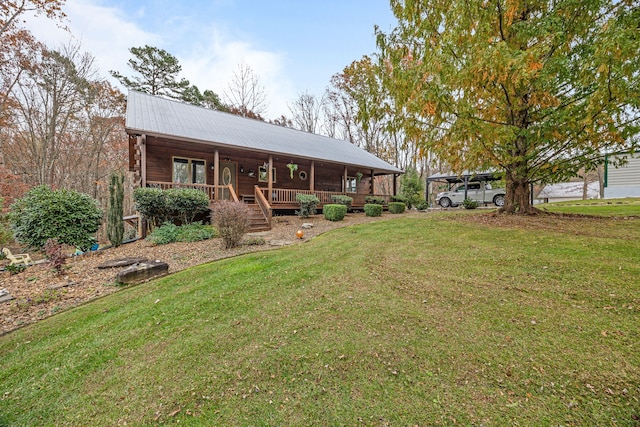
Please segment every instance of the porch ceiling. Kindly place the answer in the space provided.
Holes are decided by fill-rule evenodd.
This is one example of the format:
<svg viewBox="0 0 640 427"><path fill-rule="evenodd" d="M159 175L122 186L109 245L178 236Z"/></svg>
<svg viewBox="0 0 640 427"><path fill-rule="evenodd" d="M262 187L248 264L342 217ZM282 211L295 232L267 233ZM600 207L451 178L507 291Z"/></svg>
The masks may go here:
<svg viewBox="0 0 640 427"><path fill-rule="evenodd" d="M282 156L290 156L294 159L307 159L352 166L374 171L375 175L386 174L399 174L403 171L368 152L348 142L283 127L218 111L203 108L134 91L129 91L127 101L126 130L128 134L143 134L159 136L244 150Z"/></svg>

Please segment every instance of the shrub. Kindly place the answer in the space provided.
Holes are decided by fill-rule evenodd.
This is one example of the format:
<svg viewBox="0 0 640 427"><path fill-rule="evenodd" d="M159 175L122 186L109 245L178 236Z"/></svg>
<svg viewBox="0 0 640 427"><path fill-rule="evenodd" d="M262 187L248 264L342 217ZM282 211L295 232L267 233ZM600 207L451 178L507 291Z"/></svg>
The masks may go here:
<svg viewBox="0 0 640 427"><path fill-rule="evenodd" d="M347 208L347 210L350 210L352 205L353 199L352 197L344 195L332 195L331 198L335 205L336 204L345 205Z"/></svg>
<svg viewBox="0 0 640 427"><path fill-rule="evenodd" d="M475 201L469 198L466 198L463 202L463 204L464 208L469 209L476 209L478 206L478 202Z"/></svg>
<svg viewBox="0 0 640 427"><path fill-rule="evenodd" d="M43 248L47 258L49 262L60 276L63 272L63 266L65 265L67 257L63 250L63 245L59 243L56 239L48 239Z"/></svg>
<svg viewBox="0 0 640 427"><path fill-rule="evenodd" d="M156 227L153 231L147 238L151 243L158 245L166 244L176 242L178 241L178 227L170 222L165 222L162 226Z"/></svg>
<svg viewBox="0 0 640 427"><path fill-rule="evenodd" d="M369 203L364 205L364 209L366 216L373 217L377 217L382 215L383 206L380 204L378 204Z"/></svg>
<svg viewBox="0 0 640 427"><path fill-rule="evenodd" d="M26 266L23 264L12 264L6 266L5 269L7 271L12 275L13 275L17 274L26 270Z"/></svg>
<svg viewBox="0 0 640 427"><path fill-rule="evenodd" d="M23 198L17 200L12 206L9 216L16 238L19 242L38 249L43 248L48 239L56 239L60 243L76 247L84 251L88 250L95 242L93 235L101 225L102 213L95 200L85 194L66 189L52 190L46 186L33 187Z"/></svg>
<svg viewBox="0 0 640 427"><path fill-rule="evenodd" d="M169 214L167 204L166 195L164 191L158 188L136 188L133 195L134 197L135 209L148 220L152 228L159 226L168 220Z"/></svg>
<svg viewBox="0 0 640 427"><path fill-rule="evenodd" d="M323 206L323 212L325 220L334 221L339 221L343 220L346 214L347 210L347 206L342 204L327 204Z"/></svg>
<svg viewBox="0 0 640 427"><path fill-rule="evenodd" d="M249 228L249 212L247 207L244 203L238 202L232 202L224 200L217 203L214 208L214 222L219 233L224 243L226 249L232 248L238 246L243 236Z"/></svg>
<svg viewBox="0 0 640 427"><path fill-rule="evenodd" d="M209 199L206 193L197 189L179 188L174 189L165 190L166 196L167 210L171 216L180 220L181 224L187 224L192 223L197 216L208 212L209 208Z"/></svg>
<svg viewBox="0 0 640 427"><path fill-rule="evenodd" d="M366 196L365 199L365 204L371 204L384 205L385 201L385 199L381 197L375 196Z"/></svg>
<svg viewBox="0 0 640 427"><path fill-rule="evenodd" d="M390 213L397 214L403 213L405 211L406 205L404 202L390 202L388 208Z"/></svg>
<svg viewBox="0 0 640 427"><path fill-rule="evenodd" d="M216 230L211 226L203 224L199 222L187 224L181 226L177 226L169 222L165 222L162 226L155 228L151 234L147 238L151 243L159 245L177 242L193 242L210 239L217 236Z"/></svg>
<svg viewBox="0 0 640 427"><path fill-rule="evenodd" d="M0 196L0 245L5 245L10 243L14 241L14 237L10 227L7 215L3 214L3 205L4 199ZM1 253L1 251L0 254L5 255Z"/></svg>
<svg viewBox="0 0 640 427"><path fill-rule="evenodd" d="M422 199L416 203L415 206L417 210L422 211L427 210L429 206L428 202L426 200Z"/></svg>
<svg viewBox="0 0 640 427"><path fill-rule="evenodd" d="M404 196L400 195L396 195L390 197L391 202L400 202L405 203L405 206L408 202L408 198Z"/></svg>
<svg viewBox="0 0 640 427"><path fill-rule="evenodd" d="M117 247L121 245L123 240L124 234L123 207L124 191L123 185L124 179L124 175L120 172L113 171L110 175L109 194L110 195L107 219L107 236L112 246Z"/></svg>
<svg viewBox="0 0 640 427"><path fill-rule="evenodd" d="M297 202L300 203L300 211L296 211L296 214L303 218L307 218L312 215L315 215L317 211L317 205L320 201L315 195L311 194L297 194L296 197Z"/></svg>
<svg viewBox="0 0 640 427"><path fill-rule="evenodd" d="M187 224L178 227L178 241L183 242L194 242L211 239L212 238L217 237L217 230L213 227L209 225L204 225L200 222L195 222Z"/></svg>

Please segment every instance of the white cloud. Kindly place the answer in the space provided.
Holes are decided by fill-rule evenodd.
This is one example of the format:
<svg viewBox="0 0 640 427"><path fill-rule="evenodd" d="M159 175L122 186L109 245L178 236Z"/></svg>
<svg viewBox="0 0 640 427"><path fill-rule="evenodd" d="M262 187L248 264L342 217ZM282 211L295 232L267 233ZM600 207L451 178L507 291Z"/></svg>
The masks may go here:
<svg viewBox="0 0 640 427"><path fill-rule="evenodd" d="M49 20L41 18L29 18L27 25L37 38L52 48L68 43L71 38L80 41L82 50L92 54L101 75L108 77L108 70L116 70L126 75L130 70L126 62L130 59L129 48L136 46L150 45L165 49L178 58L183 70L181 75L202 90L210 89L222 96L239 64L243 62L249 65L264 86L268 101L267 118L273 118L289 113L287 105L295 96L291 80L286 76L285 63L286 56L280 53L257 49L248 41L226 39L215 25L189 32L180 33L185 27L179 25L163 27L163 33L152 33L141 25L146 20L140 19L149 13L143 8L136 9L136 21L132 20L122 11L115 8L99 6L87 0L68 0L64 8L67 18L65 24L70 31L64 31ZM163 47L169 43L173 48ZM168 27L178 32L169 32Z"/></svg>
<svg viewBox="0 0 640 427"><path fill-rule="evenodd" d="M285 55L257 49L247 42L225 40L216 29L212 28L205 44L201 42L193 46L190 51L178 56L185 76L202 90L210 89L222 96L227 89L240 63L249 65L265 89L268 103L266 114L268 118L276 118L283 114L288 114L287 102L295 96L292 83L285 75L284 69Z"/></svg>

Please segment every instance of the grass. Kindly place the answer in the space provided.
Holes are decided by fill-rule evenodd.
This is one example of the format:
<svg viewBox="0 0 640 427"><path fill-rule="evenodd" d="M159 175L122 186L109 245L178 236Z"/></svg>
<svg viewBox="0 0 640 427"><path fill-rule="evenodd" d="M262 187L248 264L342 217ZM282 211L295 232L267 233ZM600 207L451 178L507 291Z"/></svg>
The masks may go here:
<svg viewBox="0 0 640 427"><path fill-rule="evenodd" d="M640 419L639 283L638 242L640 238L640 220L549 218L533 218L529 226L484 214L426 214L421 218L402 218L346 228L322 235L306 244L212 263L123 291L0 337L0 425L174 425L400 425L598 425L637 426Z"/></svg>
<svg viewBox="0 0 640 427"><path fill-rule="evenodd" d="M640 198L624 198L620 199L596 199L559 202L537 205L536 207L550 212L589 215L614 216L640 216Z"/></svg>

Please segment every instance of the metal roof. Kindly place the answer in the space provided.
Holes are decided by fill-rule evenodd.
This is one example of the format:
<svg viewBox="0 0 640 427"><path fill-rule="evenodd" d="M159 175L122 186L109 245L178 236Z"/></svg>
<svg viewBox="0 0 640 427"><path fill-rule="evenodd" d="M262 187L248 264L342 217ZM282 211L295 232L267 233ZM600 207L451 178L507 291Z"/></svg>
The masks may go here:
<svg viewBox="0 0 640 427"><path fill-rule="evenodd" d="M461 174L439 173L431 175L427 178L427 182L436 181L445 181L451 183L465 182L465 177L467 181L490 181L497 180L501 179L501 173L497 171L483 171L477 172L463 171Z"/></svg>
<svg viewBox="0 0 640 427"><path fill-rule="evenodd" d="M386 174L403 173L403 171L370 153L348 142L280 126L231 114L187 104L135 91L129 91L127 100L126 131L130 134L144 134L218 145L247 150L330 162L369 169L373 169L375 174Z"/></svg>

